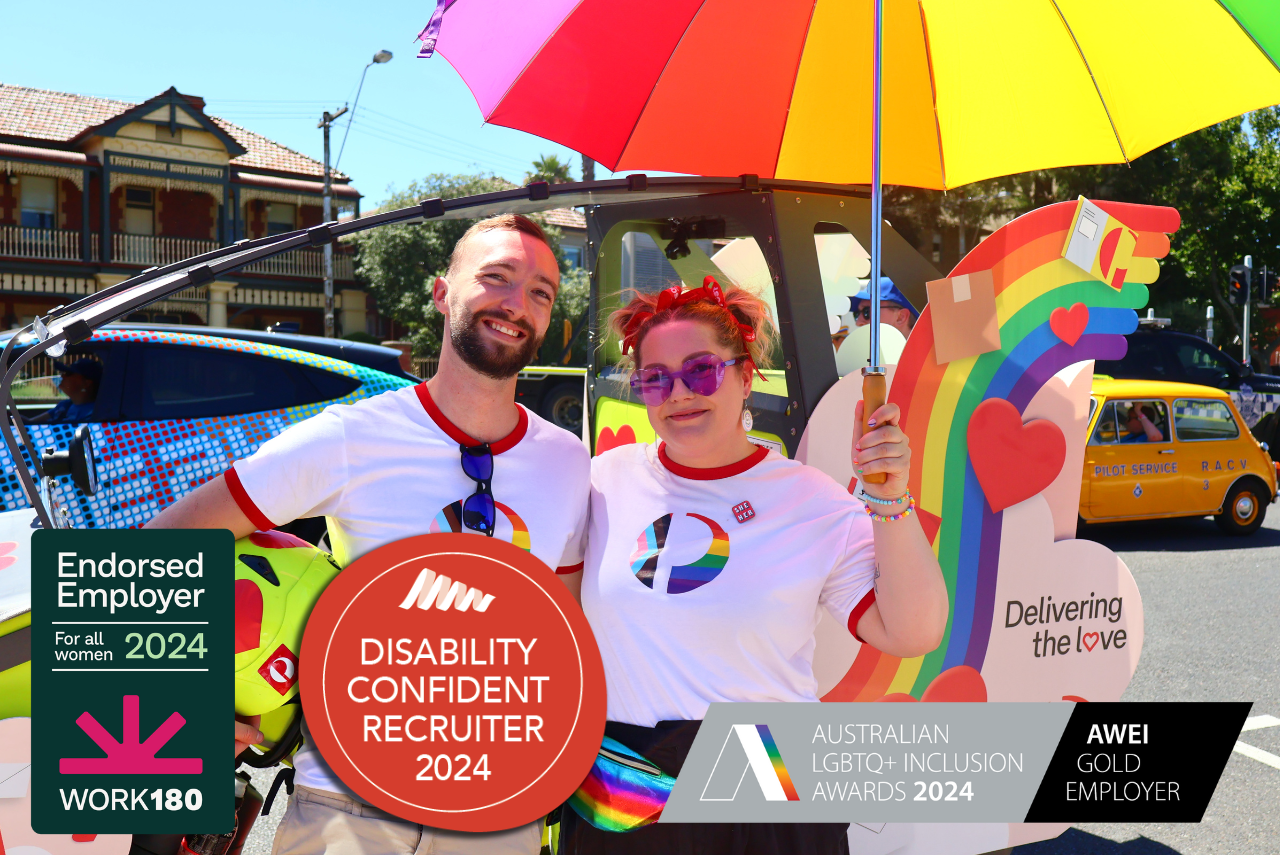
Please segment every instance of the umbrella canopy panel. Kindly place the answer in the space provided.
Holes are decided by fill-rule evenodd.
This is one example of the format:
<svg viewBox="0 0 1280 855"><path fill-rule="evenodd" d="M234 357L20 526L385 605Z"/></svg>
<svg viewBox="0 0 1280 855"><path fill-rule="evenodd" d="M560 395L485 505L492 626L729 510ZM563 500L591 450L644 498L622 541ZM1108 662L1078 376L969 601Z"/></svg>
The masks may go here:
<svg viewBox="0 0 1280 855"><path fill-rule="evenodd" d="M653 169L699 174L742 174L843 183L870 182L871 0L826 0L782 4L765 0L671 0L662 4L625 0L456 0L443 18L438 47L469 85L487 121L527 131L579 150L612 169ZM1172 139L1241 113L1280 102L1280 5L1271 0L1044 0L884 0L884 182L940 189L1033 169L1130 160Z"/></svg>

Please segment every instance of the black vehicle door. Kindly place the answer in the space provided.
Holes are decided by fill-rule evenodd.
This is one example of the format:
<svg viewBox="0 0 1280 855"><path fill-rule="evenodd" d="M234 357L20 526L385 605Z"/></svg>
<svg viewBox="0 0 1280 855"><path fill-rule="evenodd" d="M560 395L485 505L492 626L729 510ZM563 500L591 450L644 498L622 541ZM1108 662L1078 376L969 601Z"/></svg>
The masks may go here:
<svg viewBox="0 0 1280 855"><path fill-rule="evenodd" d="M1180 372L1182 381L1215 388L1228 389L1238 389L1241 378L1240 366L1231 360L1215 347L1189 336L1180 336L1167 341L1169 348Z"/></svg>
<svg viewBox="0 0 1280 855"><path fill-rule="evenodd" d="M1180 380L1182 372L1172 354L1165 349L1157 336L1140 332L1126 337L1128 346L1125 356L1119 360L1098 360L1095 364L1095 373L1101 374L1120 379L1141 379L1175 381Z"/></svg>

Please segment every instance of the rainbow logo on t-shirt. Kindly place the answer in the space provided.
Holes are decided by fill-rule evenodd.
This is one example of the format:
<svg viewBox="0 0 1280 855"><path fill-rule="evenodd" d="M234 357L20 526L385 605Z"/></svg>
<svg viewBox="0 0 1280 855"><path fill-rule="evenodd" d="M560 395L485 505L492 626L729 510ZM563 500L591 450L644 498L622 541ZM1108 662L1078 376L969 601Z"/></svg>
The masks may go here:
<svg viewBox="0 0 1280 855"><path fill-rule="evenodd" d="M715 579L727 564L730 552L729 537L723 528L713 520L695 513L687 513L686 516L699 520L707 525L711 532L712 540L708 551L696 561L690 564L673 566L667 585L667 594L679 594L693 590ZM635 549L629 558L630 567L638 580L647 587L652 589L659 558L666 545L673 515L669 513L656 520L639 535Z"/></svg>
<svg viewBox="0 0 1280 855"><path fill-rule="evenodd" d="M687 516L697 519L706 524L711 531L712 541L707 552L695 562L685 565L673 566L667 586L667 592L671 594L680 594L696 589L716 578L727 564L730 551L729 537L723 528L714 521L699 514L688 513Z"/></svg>
<svg viewBox="0 0 1280 855"><path fill-rule="evenodd" d="M428 533L465 533L470 532L462 526L462 501L457 501L443 508L432 521L428 529ZM521 517L508 506L495 501L495 508L505 516L512 527L512 544L527 551L531 551L531 541L528 527Z"/></svg>
<svg viewBox="0 0 1280 855"><path fill-rule="evenodd" d="M673 514L669 513L655 521L642 532L637 541L637 545L629 559L631 568L637 579L648 588L652 589L658 561L665 544Z"/></svg>

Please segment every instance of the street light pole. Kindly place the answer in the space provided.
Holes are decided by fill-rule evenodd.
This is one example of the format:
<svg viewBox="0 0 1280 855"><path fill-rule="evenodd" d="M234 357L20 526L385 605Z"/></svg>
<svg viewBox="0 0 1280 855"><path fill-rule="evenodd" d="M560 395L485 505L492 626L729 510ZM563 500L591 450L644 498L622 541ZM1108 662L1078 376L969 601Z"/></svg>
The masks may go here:
<svg viewBox="0 0 1280 855"><path fill-rule="evenodd" d="M323 222L328 223L332 221L332 169L330 163L330 130L334 121L349 111L345 105L334 113L324 112L317 127L323 128L324 146ZM323 248L323 273L325 306L324 311L324 336L330 338L335 337L333 255L332 243L326 243ZM371 65L387 63L393 56L389 50L379 50L363 70L354 105L351 109L353 118L363 85L365 73ZM349 119L339 153L338 161L345 149L346 137L349 133L351 120Z"/></svg>
<svg viewBox="0 0 1280 855"><path fill-rule="evenodd" d="M1245 298L1243 310L1243 364L1251 367L1250 350L1250 314L1252 263L1252 255L1246 255L1244 259L1244 265L1246 269L1246 277Z"/></svg>
<svg viewBox="0 0 1280 855"><path fill-rule="evenodd" d="M332 221L332 174L330 164L330 129L334 120L346 113L348 108L344 106L332 114L325 110L317 127L323 128L324 150L323 220L326 224ZM326 243L323 248L324 316L324 337L333 338L335 334L333 263L332 252L332 243Z"/></svg>
<svg viewBox="0 0 1280 855"><path fill-rule="evenodd" d="M377 52L363 70L357 92L345 130L343 139L335 166L340 165L341 159L358 104L366 73L373 64L383 64L390 61L393 57L392 52L384 49Z"/></svg>

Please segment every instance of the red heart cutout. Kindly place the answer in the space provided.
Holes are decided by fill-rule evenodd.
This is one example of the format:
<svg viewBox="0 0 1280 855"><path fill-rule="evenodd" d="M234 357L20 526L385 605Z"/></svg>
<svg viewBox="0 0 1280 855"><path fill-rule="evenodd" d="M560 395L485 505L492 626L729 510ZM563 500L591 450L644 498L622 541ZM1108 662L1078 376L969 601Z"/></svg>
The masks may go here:
<svg viewBox="0 0 1280 855"><path fill-rule="evenodd" d="M636 443L637 439L633 428L629 425L624 425L615 433L612 428L604 427L599 434L596 441L596 457L606 451L619 446Z"/></svg>
<svg viewBox="0 0 1280 855"><path fill-rule="evenodd" d="M263 596L257 584L247 579L235 580L234 649L235 654L256 648L261 644L261 633L264 605Z"/></svg>
<svg viewBox="0 0 1280 855"><path fill-rule="evenodd" d="M1089 319L1089 309L1083 302L1077 302L1069 309L1061 307L1056 308L1051 312L1049 321L1051 329L1056 336L1070 346L1074 346L1086 329Z"/></svg>
<svg viewBox="0 0 1280 855"><path fill-rule="evenodd" d="M960 665L947 670L938 675L925 690L922 696L922 702L987 702L987 691L984 680L979 672L970 666Z"/></svg>
<svg viewBox="0 0 1280 855"><path fill-rule="evenodd" d="M971 463L992 511L997 512L1034 496L1049 486L1061 471L1065 461L1066 443L1061 429L1049 420L1037 419L1023 424L1020 413L1011 403L1002 399L987 399L975 408L967 428L967 444Z"/></svg>
<svg viewBox="0 0 1280 855"><path fill-rule="evenodd" d="M1100 637L1099 633L1095 632L1085 633L1082 638L1084 646L1090 651L1099 643Z"/></svg>

